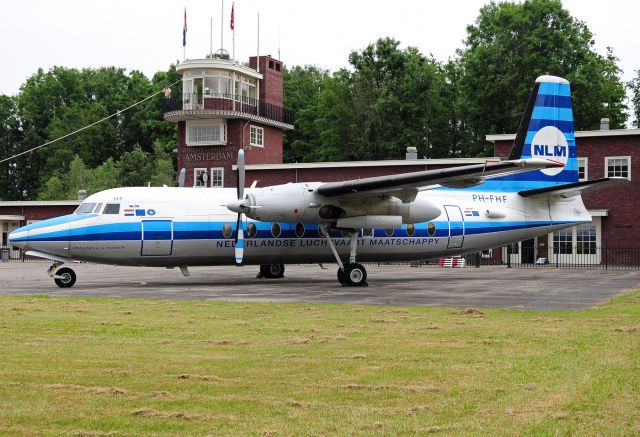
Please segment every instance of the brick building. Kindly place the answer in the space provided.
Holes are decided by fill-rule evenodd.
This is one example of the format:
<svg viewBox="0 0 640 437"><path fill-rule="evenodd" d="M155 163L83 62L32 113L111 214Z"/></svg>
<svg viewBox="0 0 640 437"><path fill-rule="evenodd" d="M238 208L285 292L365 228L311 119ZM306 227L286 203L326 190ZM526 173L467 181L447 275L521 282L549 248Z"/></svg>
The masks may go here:
<svg viewBox="0 0 640 437"><path fill-rule="evenodd" d="M204 187L235 186L235 176L231 170L236 161L238 149L245 148L246 164L273 164L282 163L283 142L283 131L293 129L293 112L283 107L283 63L269 56L250 57L248 66L220 57L184 61L175 68L183 77L183 93L174 109L164 114L165 120L178 123L178 168L186 169L185 186Z"/></svg>
<svg viewBox="0 0 640 437"><path fill-rule="evenodd" d="M613 176L627 177L631 181L625 185L583 194L583 200L593 219L593 223L589 225L582 225L542 237L522 242L512 247L511 262L533 262L542 257L551 262L571 258L576 264L586 264L608 262L614 263L627 262L627 258L636 256L636 248L640 247L640 236L638 226L635 221L636 213L640 207L640 129L625 129L609 130L605 121L598 131L579 131L575 133L580 180L591 180ZM486 140L494 144L494 155L503 159L507 159L516 134L504 135L487 135ZM503 260L508 256L503 252Z"/></svg>

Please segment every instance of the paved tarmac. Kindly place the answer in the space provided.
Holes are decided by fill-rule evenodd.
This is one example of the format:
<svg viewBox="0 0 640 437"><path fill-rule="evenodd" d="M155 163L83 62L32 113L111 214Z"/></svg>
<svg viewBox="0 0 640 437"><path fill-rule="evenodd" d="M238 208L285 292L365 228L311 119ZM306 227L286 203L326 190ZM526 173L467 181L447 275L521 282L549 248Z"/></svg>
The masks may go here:
<svg viewBox="0 0 640 437"><path fill-rule="evenodd" d="M26 295L130 297L181 299L217 299L231 301L257 301L447 306L547 309L575 309L593 306L625 290L640 288L640 271L560 270L551 268L523 269L496 267L445 269L430 267L388 266L367 265L369 287L352 288L340 286L336 279L336 265L330 265L324 270L317 266L286 265L285 279L272 280L256 278L258 266L231 267L191 267L191 277L183 277L179 269L145 268L76 264L72 265L78 276L78 281L73 288L61 289L46 274L49 263L0 263L0 295Z"/></svg>

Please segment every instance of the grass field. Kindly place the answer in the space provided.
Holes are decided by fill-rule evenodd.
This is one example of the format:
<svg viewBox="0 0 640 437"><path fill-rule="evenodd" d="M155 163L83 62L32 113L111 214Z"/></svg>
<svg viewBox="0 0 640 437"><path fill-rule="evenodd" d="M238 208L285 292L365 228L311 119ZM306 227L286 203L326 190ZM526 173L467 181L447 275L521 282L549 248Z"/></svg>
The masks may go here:
<svg viewBox="0 0 640 437"><path fill-rule="evenodd" d="M465 310L451 308L247 303L94 298L0 297L0 435L322 435L640 435L640 292L632 292L594 309L577 311Z"/></svg>

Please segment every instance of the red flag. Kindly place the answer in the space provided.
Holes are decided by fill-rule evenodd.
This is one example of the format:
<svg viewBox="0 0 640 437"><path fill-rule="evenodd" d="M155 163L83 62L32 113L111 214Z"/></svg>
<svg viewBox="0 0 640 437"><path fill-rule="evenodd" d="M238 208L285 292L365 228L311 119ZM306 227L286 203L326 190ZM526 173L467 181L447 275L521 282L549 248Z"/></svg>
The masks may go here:
<svg viewBox="0 0 640 437"><path fill-rule="evenodd" d="M234 30L234 3L236 2L233 2L232 5L231 16L230 25L230 29L233 30Z"/></svg>

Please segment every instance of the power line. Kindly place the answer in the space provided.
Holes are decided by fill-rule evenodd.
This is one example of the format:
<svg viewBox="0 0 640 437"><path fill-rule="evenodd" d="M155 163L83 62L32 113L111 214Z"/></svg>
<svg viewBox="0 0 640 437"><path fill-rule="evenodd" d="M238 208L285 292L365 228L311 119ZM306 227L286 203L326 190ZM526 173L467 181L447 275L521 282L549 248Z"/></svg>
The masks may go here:
<svg viewBox="0 0 640 437"><path fill-rule="evenodd" d="M160 90L133 104L121 110L117 110L116 112L97 121L81 128L77 130L64 135L48 142L0 160L0 164L9 161L10 161L18 157L36 150L47 146L69 137L90 128L111 118L129 110L142 103L159 94L163 92L163 90ZM170 85L172 86L180 82L182 80L178 80Z"/></svg>

